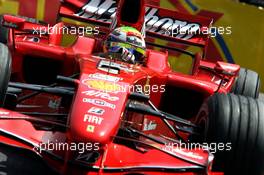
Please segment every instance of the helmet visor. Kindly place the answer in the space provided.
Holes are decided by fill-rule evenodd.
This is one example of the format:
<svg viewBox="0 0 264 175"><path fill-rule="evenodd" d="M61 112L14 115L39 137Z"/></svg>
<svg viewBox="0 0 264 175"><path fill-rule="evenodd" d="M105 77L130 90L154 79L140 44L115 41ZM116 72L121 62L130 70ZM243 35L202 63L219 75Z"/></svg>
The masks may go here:
<svg viewBox="0 0 264 175"><path fill-rule="evenodd" d="M135 46L127 43L119 42L113 42L109 43L109 46L110 48L118 46L121 47L123 47L129 50L133 50L132 49L136 51L144 56L145 56L145 49L138 47Z"/></svg>

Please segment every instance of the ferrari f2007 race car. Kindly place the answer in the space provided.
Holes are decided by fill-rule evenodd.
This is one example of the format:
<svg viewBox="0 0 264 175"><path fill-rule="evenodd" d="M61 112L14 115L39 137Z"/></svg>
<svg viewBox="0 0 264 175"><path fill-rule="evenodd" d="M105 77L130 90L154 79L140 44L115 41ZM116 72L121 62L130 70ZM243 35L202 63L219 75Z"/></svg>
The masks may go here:
<svg viewBox="0 0 264 175"><path fill-rule="evenodd" d="M24 156L35 154L60 174L123 174L127 175L160 174L226 174L262 175L263 171L264 151L264 103L258 100L260 80L258 74L234 64L206 61L206 50L208 36L193 32L210 26L211 20L162 9L139 0L120 0L117 7L110 1L93 0L85 4L72 0L65 0L61 8L60 15L84 21L100 26L100 31L97 36L89 37L81 36L69 47L64 47L59 44L62 38L62 33L49 33L48 25L34 19L19 16L3 15L1 23L0 66L0 100L2 108L0 110L0 142L14 150L24 151ZM98 54L102 49L102 44L108 31L123 25L133 27L139 30L145 35L147 46L146 61L141 64L131 64L112 57L108 58ZM168 56L171 51L184 54L193 58L193 66L189 75L173 71L168 64ZM194 45L202 48L203 54L193 54L179 48L160 45L153 41L158 38L174 43ZM177 26L186 31L194 31L186 34L177 33L174 37L167 33L171 26ZM68 26L61 22L51 28L58 31ZM94 5L105 7L96 10ZM161 48L160 52L151 48Z"/></svg>

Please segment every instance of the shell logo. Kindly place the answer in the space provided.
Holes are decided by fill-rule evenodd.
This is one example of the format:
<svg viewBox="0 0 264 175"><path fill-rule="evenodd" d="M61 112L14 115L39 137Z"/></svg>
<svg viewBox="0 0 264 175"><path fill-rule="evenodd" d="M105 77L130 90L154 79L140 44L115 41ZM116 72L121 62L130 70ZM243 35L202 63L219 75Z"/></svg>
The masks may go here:
<svg viewBox="0 0 264 175"><path fill-rule="evenodd" d="M83 84L87 85L90 88L95 89L101 91L110 92L114 92L121 91L122 89L120 85L113 83L105 81L99 80L95 80L85 79L87 80L83 80Z"/></svg>

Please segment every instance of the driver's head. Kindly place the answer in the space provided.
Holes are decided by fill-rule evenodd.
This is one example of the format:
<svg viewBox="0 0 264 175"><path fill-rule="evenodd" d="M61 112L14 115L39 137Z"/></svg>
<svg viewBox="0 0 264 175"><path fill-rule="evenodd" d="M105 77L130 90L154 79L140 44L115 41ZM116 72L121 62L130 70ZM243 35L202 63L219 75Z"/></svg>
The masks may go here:
<svg viewBox="0 0 264 175"><path fill-rule="evenodd" d="M132 27L128 27L126 26L124 27L120 27L113 30L108 36L105 42L104 46L104 50L110 54L111 55L112 54L119 57L118 59L120 59L123 61L134 64L139 63L144 63L145 60L146 48L145 42L143 37L141 33L136 29Z"/></svg>

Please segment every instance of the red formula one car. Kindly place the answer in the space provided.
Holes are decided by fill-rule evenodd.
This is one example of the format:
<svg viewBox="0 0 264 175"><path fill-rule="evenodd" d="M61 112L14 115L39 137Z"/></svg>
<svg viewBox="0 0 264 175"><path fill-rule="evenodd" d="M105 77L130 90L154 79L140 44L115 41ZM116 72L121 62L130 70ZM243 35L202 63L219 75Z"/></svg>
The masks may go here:
<svg viewBox="0 0 264 175"><path fill-rule="evenodd" d="M168 174L212 174L234 174L257 175L263 174L264 148L264 104L257 100L260 80L256 73L234 64L206 61L207 35L194 33L198 30L202 30L210 25L211 20L162 9L139 0L120 0L117 9L114 1L91 0L86 4L76 0L64 0L60 12L61 16L82 20L101 27L99 33L91 37L80 36L70 47L61 47L62 32L49 33L48 25L33 19L3 14L1 26L0 63L0 100L2 108L0 110L0 136L1 144L23 157L33 155L61 174L123 174L127 175ZM102 51L101 45L108 30L122 25L131 26L141 31L146 37L147 48L147 61L142 64L129 64L119 60L100 57L97 53ZM179 52L193 58L193 67L189 75L173 71L168 64L168 57L171 52ZM178 48L156 44L153 39L159 38L172 43L194 45L202 48L203 54L193 54ZM51 28L58 31L72 26L60 22ZM167 33L171 26L184 31L193 31L185 34L179 33ZM153 50L152 47L159 47L160 51ZM38 168L30 167L33 173ZM109 22L112 17L113 23ZM145 5L147 10L145 15Z"/></svg>

